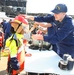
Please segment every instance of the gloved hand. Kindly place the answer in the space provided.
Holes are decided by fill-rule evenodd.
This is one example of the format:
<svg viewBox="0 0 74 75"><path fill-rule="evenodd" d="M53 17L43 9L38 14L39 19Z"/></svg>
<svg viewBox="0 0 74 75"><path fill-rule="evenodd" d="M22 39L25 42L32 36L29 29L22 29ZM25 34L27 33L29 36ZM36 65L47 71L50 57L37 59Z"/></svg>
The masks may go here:
<svg viewBox="0 0 74 75"><path fill-rule="evenodd" d="M19 63L16 57L12 58L10 58L10 62L12 69L17 70L19 70L20 66L19 67Z"/></svg>

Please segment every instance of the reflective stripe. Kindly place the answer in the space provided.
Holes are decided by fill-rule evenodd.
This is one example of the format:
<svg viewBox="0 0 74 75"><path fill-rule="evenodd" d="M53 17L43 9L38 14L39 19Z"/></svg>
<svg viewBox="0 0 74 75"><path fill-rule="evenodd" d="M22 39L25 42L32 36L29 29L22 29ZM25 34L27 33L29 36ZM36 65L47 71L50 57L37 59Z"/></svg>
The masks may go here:
<svg viewBox="0 0 74 75"><path fill-rule="evenodd" d="M20 53L24 48L24 44L18 49L18 53Z"/></svg>
<svg viewBox="0 0 74 75"><path fill-rule="evenodd" d="M17 57L17 55L13 56L10 57L12 58Z"/></svg>

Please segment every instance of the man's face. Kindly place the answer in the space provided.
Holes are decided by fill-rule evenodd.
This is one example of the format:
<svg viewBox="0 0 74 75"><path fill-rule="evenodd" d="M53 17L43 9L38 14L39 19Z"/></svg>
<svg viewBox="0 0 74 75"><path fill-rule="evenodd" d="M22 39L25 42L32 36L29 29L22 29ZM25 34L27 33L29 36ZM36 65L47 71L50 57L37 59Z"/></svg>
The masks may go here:
<svg viewBox="0 0 74 75"><path fill-rule="evenodd" d="M57 14L54 13L55 20L58 21L62 21L65 15L65 13L61 13Z"/></svg>

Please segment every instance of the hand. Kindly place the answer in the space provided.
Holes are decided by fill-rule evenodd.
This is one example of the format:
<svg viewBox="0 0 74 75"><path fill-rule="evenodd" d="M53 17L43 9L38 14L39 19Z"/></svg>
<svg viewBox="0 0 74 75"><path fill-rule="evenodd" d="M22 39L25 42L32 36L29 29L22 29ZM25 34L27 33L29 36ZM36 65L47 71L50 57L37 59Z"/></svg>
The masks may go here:
<svg viewBox="0 0 74 75"><path fill-rule="evenodd" d="M43 31L43 28L41 27L40 26L38 30L40 31Z"/></svg>
<svg viewBox="0 0 74 75"><path fill-rule="evenodd" d="M25 18L26 19L34 20L34 16L30 16L22 14L21 14L17 16L21 16Z"/></svg>
<svg viewBox="0 0 74 75"><path fill-rule="evenodd" d="M38 25L34 23L33 27L34 26L35 29Z"/></svg>
<svg viewBox="0 0 74 75"><path fill-rule="evenodd" d="M27 19L34 20L34 16L31 16L25 15L26 20Z"/></svg>
<svg viewBox="0 0 74 75"><path fill-rule="evenodd" d="M38 29L37 34L42 34L43 33L40 29L39 31Z"/></svg>
<svg viewBox="0 0 74 75"><path fill-rule="evenodd" d="M32 38L38 40L43 40L43 36L39 34L34 34L36 35L32 35Z"/></svg>
<svg viewBox="0 0 74 75"><path fill-rule="evenodd" d="M41 22L36 22L33 24L39 25L40 23Z"/></svg>
<svg viewBox="0 0 74 75"><path fill-rule="evenodd" d="M39 24L38 25L45 28L52 27L52 24L50 23L39 22L35 22L35 24Z"/></svg>
<svg viewBox="0 0 74 75"><path fill-rule="evenodd" d="M26 53L25 56L30 57L33 55L30 53Z"/></svg>

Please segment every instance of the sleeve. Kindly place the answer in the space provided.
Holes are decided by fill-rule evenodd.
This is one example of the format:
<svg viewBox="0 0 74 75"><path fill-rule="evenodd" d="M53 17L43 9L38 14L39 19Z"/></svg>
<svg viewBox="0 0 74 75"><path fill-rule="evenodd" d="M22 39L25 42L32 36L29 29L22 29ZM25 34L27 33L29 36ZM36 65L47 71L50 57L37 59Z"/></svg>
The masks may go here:
<svg viewBox="0 0 74 75"><path fill-rule="evenodd" d="M34 17L34 21L41 22L48 22L49 23L54 21L54 16L52 15L50 16L43 16L39 17L38 15L38 17Z"/></svg>
<svg viewBox="0 0 74 75"><path fill-rule="evenodd" d="M51 42L49 43L55 44L61 41L67 37L74 29L74 28L71 22L65 22L67 23L63 23L65 24L58 30L56 32L52 37L49 35L45 35L44 37L44 41ZM54 26L53 27L54 29Z"/></svg>

